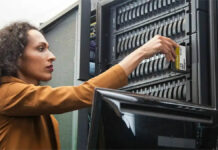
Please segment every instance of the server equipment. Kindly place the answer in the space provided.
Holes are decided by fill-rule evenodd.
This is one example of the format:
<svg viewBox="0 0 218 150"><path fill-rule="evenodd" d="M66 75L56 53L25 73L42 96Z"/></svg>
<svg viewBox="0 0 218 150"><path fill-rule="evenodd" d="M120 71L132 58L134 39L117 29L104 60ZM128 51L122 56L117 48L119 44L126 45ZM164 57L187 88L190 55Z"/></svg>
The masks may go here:
<svg viewBox="0 0 218 150"><path fill-rule="evenodd" d="M99 90L96 95L93 110L93 122L97 120L103 121L100 126L103 126L101 131L92 124L89 136L89 148L99 148L99 143L107 143L107 136L105 135L105 142L100 142L99 135L93 132L102 133L107 133L105 120L106 114L99 115L95 115L95 113L105 112L103 103L107 103L111 109L115 114L117 109L122 112L121 106L128 106L127 112L131 114L144 115L148 117L161 118L169 119L169 127L178 123L175 120L189 123L188 127L185 125L180 128L186 128L193 133L189 138L193 139L194 146L180 147L185 149L208 148L212 148L216 147L216 136L214 136L211 143L205 140L207 136L203 136L203 129L207 128L209 133L209 126L216 125L216 121L217 97L217 64L217 22L218 18L217 11L218 2L215 0L121 0L103 0L99 2L97 9L97 45L98 47L96 55L96 72L100 73L117 63L130 53L148 41L156 35L160 35L168 37L176 41L181 47L175 51L180 59L177 63L168 62L164 54L159 53L148 59L143 60L131 74L128 78L129 82L128 85L120 89L126 91L120 95L111 90L109 95L117 95L115 96L105 96L104 90ZM164 148L180 148L175 146L172 143L177 138L182 138L185 143L188 136L180 136L176 137L176 134L171 135L174 140L169 140L166 138L160 138L160 136L170 136L163 132L159 130L153 134L157 136L159 140L166 144ZM162 124L165 120L161 119L155 123ZM157 142L155 146L150 145L150 148L158 148ZM119 148L117 147L108 147L103 144L103 148ZM139 99L143 99L143 103L138 103ZM144 113L138 113L137 109ZM150 125L156 121L151 121ZM97 137L93 139L94 134ZM167 144L167 141L173 145ZM119 108L115 109L114 105ZM148 127L153 130L152 126ZM176 128L173 129L176 133Z"/></svg>
<svg viewBox="0 0 218 150"><path fill-rule="evenodd" d="M99 72L117 63L127 55L145 43L156 35L161 35L169 37L185 48L184 52L185 62L183 68L186 68L185 72L178 72L172 69L172 64L166 60L165 54L158 54L141 62L139 66L133 71L129 77L129 84L122 89L136 93L146 94L175 99L201 105L213 106L213 101L210 96L210 88L205 89L205 87L209 87L210 79L209 48L210 50L209 39L209 1L201 0L147 0L129 0L127 1L116 1L107 5L106 6L107 1L103 1L99 12L99 22L100 24L98 46L99 44Z"/></svg>

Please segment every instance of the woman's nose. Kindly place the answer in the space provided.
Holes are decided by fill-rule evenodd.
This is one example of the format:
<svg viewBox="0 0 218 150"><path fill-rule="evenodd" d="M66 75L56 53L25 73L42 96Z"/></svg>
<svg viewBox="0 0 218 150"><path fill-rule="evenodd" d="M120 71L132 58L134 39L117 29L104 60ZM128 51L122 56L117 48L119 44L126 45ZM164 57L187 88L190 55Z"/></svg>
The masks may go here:
<svg viewBox="0 0 218 150"><path fill-rule="evenodd" d="M49 52L49 60L51 61L55 61L56 59L55 55L50 51Z"/></svg>

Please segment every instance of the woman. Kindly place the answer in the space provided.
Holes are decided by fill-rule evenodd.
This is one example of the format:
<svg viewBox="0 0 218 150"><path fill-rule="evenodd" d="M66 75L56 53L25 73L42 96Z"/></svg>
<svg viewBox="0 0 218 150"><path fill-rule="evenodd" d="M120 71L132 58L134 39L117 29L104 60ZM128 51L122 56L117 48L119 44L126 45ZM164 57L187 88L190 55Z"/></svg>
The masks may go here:
<svg viewBox="0 0 218 150"><path fill-rule="evenodd" d="M6 149L10 150L15 149L60 149L58 130L58 125L56 120L51 114L62 113L86 107L91 106L94 89L95 87L114 88L119 88L127 84L127 77L142 60L150 57L159 52L164 53L166 56L168 61L174 61L175 55L174 49L178 46L175 42L168 38L160 36L156 36L148 42L133 52L125 58L118 64L114 66L105 72L79 86L65 86L56 88L52 88L48 86L39 86L39 81L49 81L52 77L53 66L52 64L56 58L49 49L49 45L42 33L35 27L25 22L16 22L0 30L0 102L0 149Z"/></svg>

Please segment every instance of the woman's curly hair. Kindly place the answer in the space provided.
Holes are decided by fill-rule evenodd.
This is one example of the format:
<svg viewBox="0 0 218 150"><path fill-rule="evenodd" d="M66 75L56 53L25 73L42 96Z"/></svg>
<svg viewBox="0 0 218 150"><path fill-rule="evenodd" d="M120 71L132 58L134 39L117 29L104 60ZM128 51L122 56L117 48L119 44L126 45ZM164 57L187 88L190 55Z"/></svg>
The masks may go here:
<svg viewBox="0 0 218 150"><path fill-rule="evenodd" d="M17 61L20 55L21 56L23 54L24 50L27 45L28 41L28 37L27 32L32 29L38 30L39 31L36 27L32 25L27 22L15 22L7 26L0 30L0 77L3 76L17 76Z"/></svg>

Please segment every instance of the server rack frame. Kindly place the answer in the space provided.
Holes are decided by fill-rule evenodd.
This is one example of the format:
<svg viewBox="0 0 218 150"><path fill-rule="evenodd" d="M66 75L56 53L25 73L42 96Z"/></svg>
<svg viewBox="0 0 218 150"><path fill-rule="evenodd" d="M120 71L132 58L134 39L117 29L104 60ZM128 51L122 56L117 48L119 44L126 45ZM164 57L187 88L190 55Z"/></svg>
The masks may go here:
<svg viewBox="0 0 218 150"><path fill-rule="evenodd" d="M191 61L192 67L191 76L192 74L191 85L191 95L194 102L189 104L194 104L196 108L206 105L209 109L213 109L215 114L217 107L216 97L217 97L216 91L217 87L217 69L216 65L217 59L217 53L216 51L217 45L215 41L217 41L217 29L216 25L217 19L217 13L213 13L217 11L217 1L210 1L207 5L204 1L200 1L205 5L199 3L200 0L187 0L185 1L191 3L189 11L193 11L190 15L190 24L191 32L189 36L191 43L189 43L192 48ZM113 57L110 50L106 48L111 46L108 41L108 34L107 29L112 30L113 27L110 26L110 19L103 19L105 16L110 15L108 10L111 7L120 3L124 3L126 1L118 0L104 0L99 2L97 8L97 32L98 50L96 54L96 72L100 73L105 70L112 65L118 62L119 60L112 62L110 59ZM207 35L203 34L199 31L205 30L203 29L207 29ZM208 49L208 46L210 50L210 53L205 53L207 52L202 50ZM208 40L202 40L204 36L208 36ZM208 12L207 11L207 7L213 7L213 8ZM206 20L208 20L208 25L203 22ZM205 54L207 59L206 61L201 58L205 58ZM206 13L210 14L210 19L208 16ZM209 26L209 20L210 22L210 29ZM211 68L207 67L211 65ZM135 86L140 86L136 84ZM211 14L214 14L212 17ZM198 51L201 50L201 53ZM209 46L209 42L211 42Z"/></svg>

